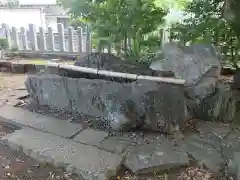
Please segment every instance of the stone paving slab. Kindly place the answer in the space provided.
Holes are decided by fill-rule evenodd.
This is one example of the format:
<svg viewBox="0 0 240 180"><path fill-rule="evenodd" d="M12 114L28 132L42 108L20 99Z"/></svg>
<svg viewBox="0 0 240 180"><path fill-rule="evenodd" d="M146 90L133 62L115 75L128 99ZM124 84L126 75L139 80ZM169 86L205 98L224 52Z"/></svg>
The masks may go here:
<svg viewBox="0 0 240 180"><path fill-rule="evenodd" d="M219 150L219 147L217 143L213 146L213 145L209 143L207 139L206 140L202 139L199 135L192 135L188 137L183 140L185 141L179 142L179 146L192 157L201 165L205 165L208 168L213 172L216 173L220 171L221 167L221 166L224 162L218 150ZM210 140L213 141L215 140Z"/></svg>
<svg viewBox="0 0 240 180"><path fill-rule="evenodd" d="M201 134L207 134L214 133L219 136L224 137L231 131L231 127L227 124L220 123L206 122L202 121L197 124L197 129L200 133Z"/></svg>
<svg viewBox="0 0 240 180"><path fill-rule="evenodd" d="M53 163L54 165L63 167L76 173L81 177L86 180L106 180L115 175L121 164L123 159L119 155L96 148L97 147L81 144L69 139L35 130L30 128L24 128L2 138L2 142L8 145L12 148L18 149L22 149L24 153L38 160L45 162Z"/></svg>
<svg viewBox="0 0 240 180"><path fill-rule="evenodd" d="M130 146L132 147L133 145L130 138L120 137L108 137L99 144L99 147L103 149L108 150L108 151L116 153L124 157L125 157L126 153L127 155L128 147Z"/></svg>
<svg viewBox="0 0 240 180"><path fill-rule="evenodd" d="M91 129L85 129L79 133L73 140L79 142L90 145L94 145L99 146L101 141L105 139L108 135L108 133L104 131L100 131Z"/></svg>
<svg viewBox="0 0 240 180"><path fill-rule="evenodd" d="M172 145L173 144L164 137L160 137L162 138L158 140L149 144L145 144L141 146L135 147L127 156L124 163L125 166L135 173L145 173L157 171L168 170L174 168L175 168L189 164L189 160L187 154L181 149L177 147Z"/></svg>
<svg viewBox="0 0 240 180"><path fill-rule="evenodd" d="M120 132L115 134L117 135L115 136L110 136L106 138L102 141L98 147L106 150L112 152L116 153L124 157L130 152L134 149L135 146L142 146L142 145L151 143L160 140L160 142L162 137L161 134L154 132L126 132L122 133Z"/></svg>
<svg viewBox="0 0 240 180"><path fill-rule="evenodd" d="M233 154L236 152L240 152L240 131L238 130L233 130L222 142L225 154L228 158L233 158Z"/></svg>
<svg viewBox="0 0 240 180"><path fill-rule="evenodd" d="M229 162L229 166L228 167L229 173L236 176L237 180L240 180L240 152L235 152L233 155L233 159Z"/></svg>
<svg viewBox="0 0 240 180"><path fill-rule="evenodd" d="M239 130L235 129L231 129L231 128L225 125L219 124L205 124L205 126L201 126L200 130L200 134L192 134L188 136L182 141L178 142L179 146L181 147L191 156L199 163L204 165L212 171L212 172L217 173L224 167L225 159L231 160L236 152L240 152L240 134Z"/></svg>
<svg viewBox="0 0 240 180"><path fill-rule="evenodd" d="M79 132L82 128L81 124L77 124L69 123L68 121L60 120L56 118L50 116L38 114L24 109L10 106L8 106L7 105L0 108L0 121L4 121L8 123L11 123L18 126L26 126L46 132L47 132L58 135L64 137L70 137L74 135Z"/></svg>

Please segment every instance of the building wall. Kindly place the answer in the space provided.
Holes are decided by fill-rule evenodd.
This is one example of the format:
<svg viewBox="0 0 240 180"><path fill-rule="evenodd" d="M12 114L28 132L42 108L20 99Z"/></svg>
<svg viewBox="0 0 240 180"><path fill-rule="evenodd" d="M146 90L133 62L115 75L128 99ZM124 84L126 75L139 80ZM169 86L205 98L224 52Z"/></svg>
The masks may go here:
<svg viewBox="0 0 240 180"><path fill-rule="evenodd" d="M46 26L48 27L52 27L53 29L53 31L57 31L57 17L53 16L46 16Z"/></svg>
<svg viewBox="0 0 240 180"><path fill-rule="evenodd" d="M40 8L19 8L5 9L1 8L0 11L0 21L1 23L5 23L11 26L14 26L18 28L23 27L28 28L28 24L33 23L31 24L35 24L38 27L42 26L42 27L46 28L47 26L46 27L45 13L42 12Z"/></svg>

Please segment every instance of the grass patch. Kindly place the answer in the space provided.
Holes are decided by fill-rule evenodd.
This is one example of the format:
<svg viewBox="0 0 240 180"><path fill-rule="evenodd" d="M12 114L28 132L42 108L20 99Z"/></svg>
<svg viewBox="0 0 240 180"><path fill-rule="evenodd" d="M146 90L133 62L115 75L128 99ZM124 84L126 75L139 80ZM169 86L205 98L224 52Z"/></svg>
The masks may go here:
<svg viewBox="0 0 240 180"><path fill-rule="evenodd" d="M48 64L48 61L46 60L31 60L30 63L33 64L40 65L44 65Z"/></svg>
<svg viewBox="0 0 240 180"><path fill-rule="evenodd" d="M41 65L47 65L49 61L50 63L51 61L52 60L40 59L35 59L28 61L32 64ZM61 62L61 60L59 63L66 63L72 65L74 65L75 61L69 60L71 61L65 60Z"/></svg>

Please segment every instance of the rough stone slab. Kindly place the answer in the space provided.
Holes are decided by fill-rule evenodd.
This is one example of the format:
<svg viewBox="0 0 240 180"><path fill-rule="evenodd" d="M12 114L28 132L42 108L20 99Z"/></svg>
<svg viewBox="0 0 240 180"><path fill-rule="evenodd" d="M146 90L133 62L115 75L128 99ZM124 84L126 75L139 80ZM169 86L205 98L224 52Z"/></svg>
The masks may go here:
<svg viewBox="0 0 240 180"><path fill-rule="evenodd" d="M199 123L197 127L200 133L200 137L213 146L218 149L220 149L221 146L223 148L225 156L229 157L227 158L232 158L235 151L236 152L240 152L240 131L237 129L232 129L229 125L221 123L215 123L207 122L209 123L204 122L206 123Z"/></svg>
<svg viewBox="0 0 240 180"><path fill-rule="evenodd" d="M25 128L4 137L2 141L11 147L18 148L22 148L25 153L38 160L47 162L51 162L57 166L61 166L66 168L71 167L71 169L75 169L74 171L84 179L87 180L106 180L115 175L122 162L122 157L113 153L98 149L95 147L78 143L69 139L64 138L46 133L38 131L29 128Z"/></svg>
<svg viewBox="0 0 240 180"><path fill-rule="evenodd" d="M210 123L198 123L197 128L201 134L192 134L187 137L181 142L179 142L180 147L181 147L192 156L195 160L204 165L212 171L216 173L219 172L224 164L224 160L220 153L224 153L224 156L230 160L233 159L236 152L240 152L240 132L236 129L232 130L230 127L225 124L220 124L222 123L217 124L208 122Z"/></svg>
<svg viewBox="0 0 240 180"><path fill-rule="evenodd" d="M145 173L149 172L167 170L167 169L176 168L183 165L188 165L189 161L187 154L181 149L172 145L172 143L163 137L157 141L153 142L149 144L146 144L142 146L137 146L133 149L131 153L128 154L125 160L124 165L132 171L132 172L137 173Z"/></svg>
<svg viewBox="0 0 240 180"><path fill-rule="evenodd" d="M31 112L27 110L15 107L9 106L4 106L0 108L0 117L2 117L7 122L12 123L16 125L32 127L32 128L41 130L42 131L47 132L58 135L64 137L70 137L72 136L81 130L82 130L82 126L80 124L76 124L70 123L69 122L52 117L35 113Z"/></svg>
<svg viewBox="0 0 240 180"><path fill-rule="evenodd" d="M126 132L122 133L116 133L116 136L110 136L105 139L100 143L99 147L108 151L116 153L124 157L130 152L134 149L135 146L140 146L146 144L148 144L157 140L161 139L161 135L159 133L153 132L143 132L145 133L137 132Z"/></svg>
<svg viewBox="0 0 240 180"><path fill-rule="evenodd" d="M127 152L125 152L129 149L127 148L132 145L131 143L131 139L123 137L108 137L108 138L102 141L99 146L100 148L105 149L112 152L116 153L124 157L125 156Z"/></svg>
<svg viewBox="0 0 240 180"><path fill-rule="evenodd" d="M48 105L50 108L62 110L63 109L70 109L70 103L66 87L66 83L67 79L60 76L50 75L51 77L50 79L49 76L40 76L40 81L38 81L39 85L37 90L39 93L38 99L39 105ZM41 86L43 88L38 88Z"/></svg>
<svg viewBox="0 0 240 180"><path fill-rule="evenodd" d="M240 152L236 152L233 154L233 158L229 161L228 168L228 170L230 174L236 176L237 178L237 180L240 180Z"/></svg>
<svg viewBox="0 0 240 180"><path fill-rule="evenodd" d="M30 75L25 82L25 84L32 100L37 101L39 106L47 106L51 109L66 112L70 112L92 117L92 126L102 129L111 129L115 131L126 131L132 128L141 127L141 128L160 132L171 132L171 125L181 126L184 122L185 118L185 114L184 110L185 106L184 99L184 93L182 87L171 85L172 84L150 82L142 80L137 82L130 83L120 83L107 80L93 79L89 79L89 75L82 73L81 77L73 79L71 78L47 74L42 75L42 76ZM71 71L66 74L71 77L77 77L81 74L75 72L75 74ZM142 117L146 117L143 122Z"/></svg>
<svg viewBox="0 0 240 180"><path fill-rule="evenodd" d="M100 145L100 142L105 139L108 135L108 133L104 131L100 131L92 129L85 129L79 133L73 140L79 142L90 145L96 145L96 146Z"/></svg>
<svg viewBox="0 0 240 180"><path fill-rule="evenodd" d="M219 136L224 137L228 134L231 130L230 126L227 124L220 123L206 122L199 122L197 125L197 130L202 134L207 134L214 133Z"/></svg>
<svg viewBox="0 0 240 180"><path fill-rule="evenodd" d="M238 130L233 130L232 132L231 130L231 134L230 132L227 137L223 140L223 144L222 142L224 148L225 154L228 158L233 158L234 153L236 152L240 152L240 131Z"/></svg>
<svg viewBox="0 0 240 180"><path fill-rule="evenodd" d="M179 142L180 147L192 157L200 164L204 165L212 171L212 172L217 173L218 173L221 168L221 166L224 162L219 152L220 148L218 139L216 138L218 137L211 136L207 136L205 140L205 138L203 139L198 135L192 135L190 136L185 138L185 140L180 143Z"/></svg>

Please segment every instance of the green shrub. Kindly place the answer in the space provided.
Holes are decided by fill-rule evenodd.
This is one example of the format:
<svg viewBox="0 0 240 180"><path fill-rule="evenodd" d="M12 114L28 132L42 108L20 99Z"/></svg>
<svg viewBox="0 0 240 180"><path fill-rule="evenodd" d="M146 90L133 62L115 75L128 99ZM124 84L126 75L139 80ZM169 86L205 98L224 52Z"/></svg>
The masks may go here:
<svg viewBox="0 0 240 180"><path fill-rule="evenodd" d="M8 44L8 40L5 38L0 38L0 49L4 49L4 50L8 49L9 45Z"/></svg>

